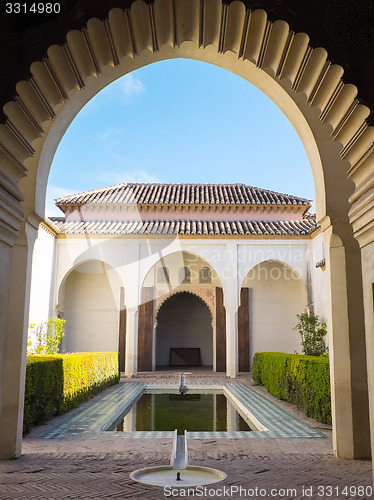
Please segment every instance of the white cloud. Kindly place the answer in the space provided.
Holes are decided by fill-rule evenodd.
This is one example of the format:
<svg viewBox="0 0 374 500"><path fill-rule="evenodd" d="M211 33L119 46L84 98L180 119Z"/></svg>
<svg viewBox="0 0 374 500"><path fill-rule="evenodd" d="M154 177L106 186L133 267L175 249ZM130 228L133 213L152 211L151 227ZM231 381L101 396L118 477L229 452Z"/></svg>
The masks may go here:
<svg viewBox="0 0 374 500"><path fill-rule="evenodd" d="M119 128L111 127L104 132L104 133L99 136L100 138L103 142L107 142L117 138L123 134L123 130ZM119 141L114 141L117 142Z"/></svg>
<svg viewBox="0 0 374 500"><path fill-rule="evenodd" d="M121 86L123 90L126 97L131 101L132 97L140 95L145 92L145 86L140 80L130 73L121 79Z"/></svg>
<svg viewBox="0 0 374 500"><path fill-rule="evenodd" d="M46 199L46 206L45 213L46 217L62 217L63 215L62 211L55 205L55 199L84 191L81 189L68 189L64 187L54 186L49 184L47 188Z"/></svg>
<svg viewBox="0 0 374 500"><path fill-rule="evenodd" d="M140 168L139 170L128 171L118 172L112 172L108 170L103 171L95 176L99 183L104 183L101 185L113 185L128 182L155 183L162 182L156 175L150 174Z"/></svg>

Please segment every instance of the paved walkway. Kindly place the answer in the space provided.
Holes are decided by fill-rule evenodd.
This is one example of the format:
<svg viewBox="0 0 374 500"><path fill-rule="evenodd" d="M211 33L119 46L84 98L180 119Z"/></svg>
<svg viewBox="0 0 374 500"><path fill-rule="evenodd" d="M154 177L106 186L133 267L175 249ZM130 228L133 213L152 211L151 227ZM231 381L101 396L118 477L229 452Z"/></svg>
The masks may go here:
<svg viewBox="0 0 374 500"><path fill-rule="evenodd" d="M227 439L189 440L189 463L217 468L227 473L227 479L221 483L189 492L191 498L216 498L346 498L369 499L372 482L371 462L338 460L332 456L331 428L310 419L292 405L278 401L259 386L255 390L301 420L324 432L328 439ZM17 460L0 462L0 500L14 499L21 500L47 499L51 500L72 499L151 499L174 498L186 498L188 493L185 489L178 492L136 483L129 478L129 473L140 467L169 464L171 449L171 440L149 439L118 439L108 436L96 440L66 439L39 439L53 423L35 429L24 439L22 456ZM230 379L206 372L195 372L185 381L227 383ZM163 372L157 377L171 381L178 381L179 373ZM240 377L241 382L252 386L251 378L247 375ZM54 419L62 421L72 417L67 414ZM154 372L136 380L149 380Z"/></svg>

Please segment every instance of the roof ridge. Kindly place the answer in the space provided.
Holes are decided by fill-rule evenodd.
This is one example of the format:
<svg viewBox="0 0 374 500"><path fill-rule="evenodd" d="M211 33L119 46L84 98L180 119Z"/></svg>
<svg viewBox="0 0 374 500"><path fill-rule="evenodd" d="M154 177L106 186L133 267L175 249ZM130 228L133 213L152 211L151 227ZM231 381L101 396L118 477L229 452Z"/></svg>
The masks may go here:
<svg viewBox="0 0 374 500"><path fill-rule="evenodd" d="M67 221L56 221L55 224L59 229L61 234L103 234L142 235L147 234L180 235L201 235L206 234L213 235L246 235L250 234L265 235L281 235L285 236L298 235L311 235L320 226L313 220L292 221L246 220L193 220L185 219L176 221L172 219L170 220L132 220L112 221L101 220L83 221L79 220Z"/></svg>
<svg viewBox="0 0 374 500"><path fill-rule="evenodd" d="M120 184L98 188L91 190L81 192L77 193L74 193L70 195L58 198L55 198L56 203L60 200L66 199L79 196L84 195L91 193L96 193L98 192L107 190L122 186L124 186L129 183L120 183Z"/></svg>
<svg viewBox="0 0 374 500"><path fill-rule="evenodd" d="M142 187L147 190L157 188L169 188L165 193L170 194L170 187L183 187L194 190L202 186L215 188L222 187L229 190L235 188L241 188L247 191L255 191L257 197L264 194L268 195L273 195L277 197L284 197L293 200L304 202L303 204L311 204L312 200L298 196L280 192L243 183L169 183L161 182L157 183L135 182L126 182L115 185L108 186L73 194L55 199L56 205L67 203L79 203L76 198L91 196L111 191L118 188L139 190ZM234 198L238 198L237 193L230 193L230 199L221 200L219 204L243 204ZM184 203L184 197L181 204L197 204L192 202ZM139 205L148 203L139 201ZM205 193L201 193L203 198ZM201 204L200 197L198 203ZM209 204L214 204L214 202L209 202ZM159 203L163 204L161 200Z"/></svg>
<svg viewBox="0 0 374 500"><path fill-rule="evenodd" d="M295 220L288 220L278 219L274 220L260 219L213 219L150 219L141 219L143 218L135 219L122 219L118 220L114 219L106 219L68 220L63 217L54 216L52 217L48 217L49 220L53 222L72 223L93 223L97 222L108 223L124 223L129 222L133 223L168 222L193 222L197 223L206 222L206 223L213 222L222 223L220 222L229 223L243 222L260 223L301 223L310 222L310 219L314 219L314 217L308 217L307 219Z"/></svg>

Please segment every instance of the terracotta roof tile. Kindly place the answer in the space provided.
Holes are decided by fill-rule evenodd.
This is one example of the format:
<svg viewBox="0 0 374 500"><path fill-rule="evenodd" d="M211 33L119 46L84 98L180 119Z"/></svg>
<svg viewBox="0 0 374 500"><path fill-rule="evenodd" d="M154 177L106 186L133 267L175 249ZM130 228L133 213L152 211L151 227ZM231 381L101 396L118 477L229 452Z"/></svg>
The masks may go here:
<svg viewBox="0 0 374 500"><path fill-rule="evenodd" d="M169 184L139 183L124 183L118 185L94 190L65 197L56 200L57 206L92 203L93 204L163 204L181 204L200 205L204 204L233 205L257 204L264 205L296 205L310 207L310 200L286 194L242 184Z"/></svg>
<svg viewBox="0 0 374 500"><path fill-rule="evenodd" d="M65 219L60 217L52 217L50 219L58 230L63 234L100 234L104 235L113 234L120 234L124 235L129 234L153 234L176 235L180 234L203 235L290 235L308 235L314 232L318 228L315 218L309 217L301 221L263 221L239 220L223 221L189 220L160 220L138 221L65 221Z"/></svg>

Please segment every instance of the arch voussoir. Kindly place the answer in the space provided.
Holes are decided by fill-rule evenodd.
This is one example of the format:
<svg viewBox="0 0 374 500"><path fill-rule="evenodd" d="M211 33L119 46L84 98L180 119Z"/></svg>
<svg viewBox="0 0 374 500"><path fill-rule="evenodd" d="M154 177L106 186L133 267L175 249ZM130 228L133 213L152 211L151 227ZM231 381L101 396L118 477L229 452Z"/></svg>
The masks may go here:
<svg viewBox="0 0 374 500"><path fill-rule="evenodd" d="M356 253L349 259L349 249L355 235L362 247L374 246L374 215L373 152L374 130L367 122L370 110L359 102L357 87L343 81L343 68L330 62L325 47L311 47L307 33L294 33L283 19L271 22L263 9L250 10L241 0L228 3L218 0L155 0L152 4L136 0L127 8L114 8L103 18L92 17L85 25L66 34L66 42L60 45L52 44L43 59L32 63L28 80L22 80L16 86L14 100L2 104L6 121L0 125L0 178L1 222L6 221L5 204L15 212L15 219L22 217L21 200L25 209L25 218L36 211L43 215L40 200L44 195L50 164L63 132L90 97L114 80L135 69L153 62L174 57L187 57L212 63L234 72L256 85L270 96L286 114L302 139L311 163L316 185L317 210L324 231L340 230L345 248L331 249L331 266L337 289L343 268L348 281L353 279L349 261L360 276L361 270ZM348 359L355 346L351 332L354 326L349 309L348 296L340 293L337 309L345 307L347 321L341 334L347 341L345 353ZM354 446L355 434L351 433L353 445L341 455L356 457L363 452ZM2 282L1 294L6 295L12 276ZM367 304L373 304L369 281L365 290ZM11 337L11 323L5 319L6 339ZM16 363L22 366L21 353L14 353ZM10 255L0 264L9 269ZM365 270L372 276L369 256ZM367 315L367 324L372 325L372 310ZM0 241L6 241L5 232L0 232ZM364 363L364 358L355 357L355 363ZM356 433L364 432L355 421ZM24 303L19 302L19 311L24 311ZM343 382L353 386L342 374ZM366 412L365 396L361 397ZM18 426L18 442L22 429Z"/></svg>

